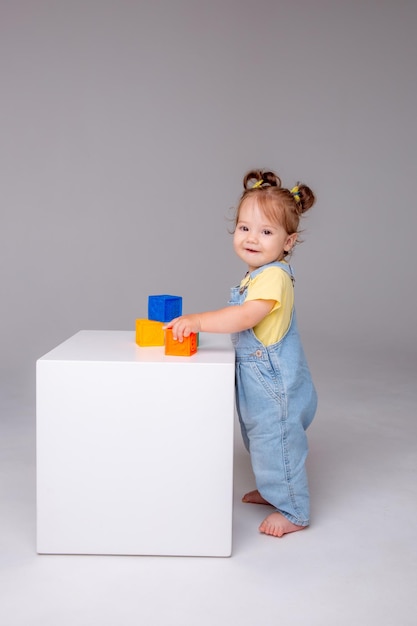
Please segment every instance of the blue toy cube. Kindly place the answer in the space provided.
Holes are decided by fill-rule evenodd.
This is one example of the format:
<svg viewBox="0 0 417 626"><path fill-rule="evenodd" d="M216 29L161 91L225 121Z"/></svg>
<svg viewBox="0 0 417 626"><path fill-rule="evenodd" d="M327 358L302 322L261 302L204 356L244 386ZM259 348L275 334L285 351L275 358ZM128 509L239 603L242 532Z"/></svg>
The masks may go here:
<svg viewBox="0 0 417 626"><path fill-rule="evenodd" d="M182 315L182 297L164 294L162 295L150 295L148 298L148 319L163 322L168 322L177 317Z"/></svg>

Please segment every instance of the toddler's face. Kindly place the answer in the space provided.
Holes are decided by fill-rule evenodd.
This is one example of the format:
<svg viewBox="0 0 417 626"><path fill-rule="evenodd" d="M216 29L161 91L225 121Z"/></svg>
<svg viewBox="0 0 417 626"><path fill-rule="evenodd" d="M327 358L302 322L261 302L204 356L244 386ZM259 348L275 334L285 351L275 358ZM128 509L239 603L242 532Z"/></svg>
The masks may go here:
<svg viewBox="0 0 417 626"><path fill-rule="evenodd" d="M268 263L282 260L284 256L284 251L289 251L293 246L297 238L297 234L288 235L286 231L280 224L273 222L267 218L257 203L256 198L252 197L245 200L241 206L239 216L234 235L234 249L236 253L248 266L250 272Z"/></svg>

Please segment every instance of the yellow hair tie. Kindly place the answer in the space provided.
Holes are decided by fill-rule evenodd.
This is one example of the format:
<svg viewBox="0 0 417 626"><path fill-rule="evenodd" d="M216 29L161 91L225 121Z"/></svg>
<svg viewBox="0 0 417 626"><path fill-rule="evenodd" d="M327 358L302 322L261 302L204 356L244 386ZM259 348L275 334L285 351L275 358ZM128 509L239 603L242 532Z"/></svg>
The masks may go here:
<svg viewBox="0 0 417 626"><path fill-rule="evenodd" d="M263 183L264 182L261 178L261 180L257 181L252 187L251 189L259 188Z"/></svg>
<svg viewBox="0 0 417 626"><path fill-rule="evenodd" d="M299 203L301 199L300 197L299 190L299 186L294 186L290 191L290 192L293 196L296 202Z"/></svg>

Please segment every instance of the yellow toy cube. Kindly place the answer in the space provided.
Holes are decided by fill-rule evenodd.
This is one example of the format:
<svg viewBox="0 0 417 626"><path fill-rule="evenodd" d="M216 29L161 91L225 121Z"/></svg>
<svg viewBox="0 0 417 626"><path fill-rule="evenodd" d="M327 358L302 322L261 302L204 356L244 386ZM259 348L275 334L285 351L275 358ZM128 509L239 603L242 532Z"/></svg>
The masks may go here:
<svg viewBox="0 0 417 626"><path fill-rule="evenodd" d="M164 331L163 329L164 323L157 321L145 319L136 319L136 342L140 347L160 346L164 346Z"/></svg>

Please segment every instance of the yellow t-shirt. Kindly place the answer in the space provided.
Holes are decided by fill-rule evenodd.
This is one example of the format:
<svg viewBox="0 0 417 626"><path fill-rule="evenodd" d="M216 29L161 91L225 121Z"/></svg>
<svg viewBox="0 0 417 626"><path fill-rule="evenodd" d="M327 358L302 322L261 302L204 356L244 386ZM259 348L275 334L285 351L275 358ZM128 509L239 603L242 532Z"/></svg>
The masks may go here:
<svg viewBox="0 0 417 626"><path fill-rule="evenodd" d="M271 266L262 271L252 279L248 276L243 279L240 285L241 288L247 285L247 291L245 301L262 299L263 300L274 300L275 304L269 314L258 324L253 329L256 336L264 345L269 346L279 341L285 334L288 329L291 319L294 300L294 291L291 278L287 272L278 266Z"/></svg>

